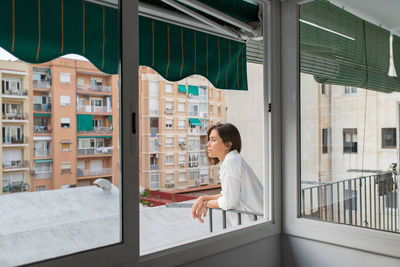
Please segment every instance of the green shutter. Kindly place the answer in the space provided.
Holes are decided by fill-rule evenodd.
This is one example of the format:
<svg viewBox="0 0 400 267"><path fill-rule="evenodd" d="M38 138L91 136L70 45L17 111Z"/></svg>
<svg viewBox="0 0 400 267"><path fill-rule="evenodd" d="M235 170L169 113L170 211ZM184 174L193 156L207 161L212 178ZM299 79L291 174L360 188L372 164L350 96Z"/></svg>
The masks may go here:
<svg viewBox="0 0 400 267"><path fill-rule="evenodd" d="M198 96L199 94L199 88L198 86L188 85L188 94L195 95L193 96Z"/></svg>
<svg viewBox="0 0 400 267"><path fill-rule="evenodd" d="M398 77L400 77L400 37L393 35L393 56L394 64L397 76Z"/></svg>
<svg viewBox="0 0 400 267"><path fill-rule="evenodd" d="M34 117L48 117L52 115L49 113L34 113Z"/></svg>
<svg viewBox="0 0 400 267"><path fill-rule="evenodd" d="M195 118L189 118L189 122L191 125L200 126L202 125L201 121L199 119Z"/></svg>
<svg viewBox="0 0 400 267"><path fill-rule="evenodd" d="M354 15L332 4L325 0L320 0L301 5L300 10L300 60L300 70L304 73L313 74L316 82L358 87L384 92L400 91L400 84L399 79L387 76L389 66L389 41L390 33L382 28L365 21Z"/></svg>
<svg viewBox="0 0 400 267"><path fill-rule="evenodd" d="M111 132L113 129L113 119L112 115L109 115L110 127Z"/></svg>
<svg viewBox="0 0 400 267"><path fill-rule="evenodd" d="M37 159L33 161L36 163L50 163L54 161L51 159Z"/></svg>
<svg viewBox="0 0 400 267"><path fill-rule="evenodd" d="M77 114L77 131L93 131L93 115L87 114Z"/></svg>
<svg viewBox="0 0 400 267"><path fill-rule="evenodd" d="M187 89L186 91L186 86L184 85L178 85L178 90L179 92L186 93Z"/></svg>

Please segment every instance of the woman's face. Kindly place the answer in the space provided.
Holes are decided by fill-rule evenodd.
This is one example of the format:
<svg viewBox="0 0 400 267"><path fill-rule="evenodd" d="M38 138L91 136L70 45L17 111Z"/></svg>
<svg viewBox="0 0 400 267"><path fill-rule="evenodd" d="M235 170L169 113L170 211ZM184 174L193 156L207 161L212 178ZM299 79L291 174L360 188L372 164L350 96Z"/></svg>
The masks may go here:
<svg viewBox="0 0 400 267"><path fill-rule="evenodd" d="M209 140L207 144L207 151L208 155L210 158L214 158L223 159L225 156L229 151L229 146L225 145L223 141L219 135L217 130L213 129L210 133L209 138Z"/></svg>

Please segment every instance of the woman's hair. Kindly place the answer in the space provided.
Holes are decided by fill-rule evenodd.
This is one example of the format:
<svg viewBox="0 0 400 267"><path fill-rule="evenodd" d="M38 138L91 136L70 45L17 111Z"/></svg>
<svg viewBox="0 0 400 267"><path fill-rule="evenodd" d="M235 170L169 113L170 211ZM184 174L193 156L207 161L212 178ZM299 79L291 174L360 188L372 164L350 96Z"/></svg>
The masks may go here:
<svg viewBox="0 0 400 267"><path fill-rule="evenodd" d="M231 142L232 145L230 151L235 150L237 150L240 154L241 150L241 146L242 146L240 134L238 130L233 124L227 123L222 124L218 123L219 124L213 125L208 129L207 133L208 141L210 140L210 134L212 130L216 130L225 145L227 142ZM219 159L217 158L210 158L208 155L207 150L206 153L208 160L210 164L215 165L219 163Z"/></svg>

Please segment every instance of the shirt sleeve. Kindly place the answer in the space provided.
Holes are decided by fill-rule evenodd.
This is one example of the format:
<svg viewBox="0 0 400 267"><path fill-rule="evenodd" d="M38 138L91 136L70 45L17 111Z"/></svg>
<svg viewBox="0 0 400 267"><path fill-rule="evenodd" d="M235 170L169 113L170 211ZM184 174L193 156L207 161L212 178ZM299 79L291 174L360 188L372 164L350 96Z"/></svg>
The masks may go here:
<svg viewBox="0 0 400 267"><path fill-rule="evenodd" d="M241 182L241 164L240 160L233 160L229 161L226 167L226 172L224 172L225 178L224 177L225 183L222 196L218 198L218 204L221 209L225 210L234 209L239 207L240 200Z"/></svg>

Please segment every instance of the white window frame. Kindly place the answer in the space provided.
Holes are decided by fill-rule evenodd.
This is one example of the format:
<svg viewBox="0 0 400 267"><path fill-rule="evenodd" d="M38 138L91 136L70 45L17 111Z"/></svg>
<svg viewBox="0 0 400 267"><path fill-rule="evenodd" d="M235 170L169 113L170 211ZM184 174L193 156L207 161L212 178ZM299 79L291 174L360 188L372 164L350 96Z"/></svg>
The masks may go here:
<svg viewBox="0 0 400 267"><path fill-rule="evenodd" d="M275 121L281 124L281 128L286 130L281 132L282 140L282 177L283 182L282 193L285 200L282 207L283 229L285 229L285 234L312 241L322 242L315 246L321 246L324 244L331 244L337 247L347 248L353 251L363 251L364 255L370 255L366 252L398 258L398 249L400 246L400 239L397 233L391 233L364 228L309 219L299 217L300 211L300 192L299 188L300 182L300 118L299 114L300 98L299 45L299 37L298 6L300 1L285 2L284 8L280 9L281 16L285 18L282 22L281 40L282 64L280 69L282 69L282 87L280 87L282 96L282 101L272 102L277 104L273 107L272 111L281 108L281 121ZM270 142L273 147L274 142Z"/></svg>
<svg viewBox="0 0 400 267"><path fill-rule="evenodd" d="M173 92L173 84L169 83L166 83L165 86L165 93L167 93L172 94Z"/></svg>
<svg viewBox="0 0 400 267"><path fill-rule="evenodd" d="M165 128L168 129L172 129L173 127L173 119L166 119L165 122Z"/></svg>
<svg viewBox="0 0 400 267"><path fill-rule="evenodd" d="M178 129L185 129L186 124L185 126L185 120L178 120Z"/></svg>
<svg viewBox="0 0 400 267"><path fill-rule="evenodd" d="M60 75L60 83L65 84L69 84L71 81L71 74L69 73L65 73L61 72Z"/></svg>
<svg viewBox="0 0 400 267"><path fill-rule="evenodd" d="M61 95L60 98L60 105L65 106L70 106L70 96L66 95Z"/></svg>
<svg viewBox="0 0 400 267"><path fill-rule="evenodd" d="M71 128L71 122L70 118L66 117L62 117L60 120L60 127L63 128L67 128L65 129ZM69 124L69 126L67 127L62 127L61 125L63 124Z"/></svg>
<svg viewBox="0 0 400 267"><path fill-rule="evenodd" d="M173 147L174 145L174 137L167 136L165 139L165 146L168 147ZM170 141L172 142L169 142Z"/></svg>
<svg viewBox="0 0 400 267"><path fill-rule="evenodd" d="M270 194L268 202L272 208L271 213L271 221L265 222L260 222L255 225L226 232L222 234L205 237L190 241L190 247L183 242L176 246L140 257L139 240L139 199L135 196L139 195L138 179L125 179L121 191L121 207L123 214L121 224L122 230L121 234L122 242L117 244L109 245L42 262L42 266L69 266L87 262L96 265L102 265L106 262L110 265L155 265L159 264L171 266L181 265L229 250L238 249L244 245L273 236L279 236L281 223L280 216L280 156L271 157L273 170L271 174L269 164L264 165L268 177L274 177L274 182L268 182L264 188L265 192L269 192L269 184L273 185L274 194ZM121 100L121 113L126 114L139 113L138 106L131 104L139 102L138 89L138 75L129 75L132 69L138 69L138 29L130 25L138 25L138 1L121 0L121 30L122 38L121 45L122 49L121 70L122 75L121 84L124 96ZM139 135L132 132L132 117L124 116L121 123L121 177L131 177L131 173L139 173L139 152L137 148L139 144ZM272 58L265 56L268 66L274 66L270 71L276 75L268 76L269 68L264 68L264 79L270 78L271 87L280 88L280 81L278 53L272 53ZM279 1L273 1L263 5L263 15L273 11L275 15L263 20L266 34L271 25L280 25L280 5ZM281 113L274 109L270 114L265 111L265 125L269 125L269 116L271 116L274 127L272 138L279 130L279 120ZM264 55L266 55L268 44L277 49L280 45L280 38L272 38L268 37L264 47ZM280 155L280 142L273 143L273 139L271 148L275 155ZM279 89L275 92L271 91L271 100L278 96ZM279 28L272 27L273 31L268 34L280 33ZM264 102L269 103L269 94L265 93ZM265 131L265 140L269 140L269 131ZM269 90L268 83L264 83L264 90ZM269 157L266 153L265 163L269 163ZM274 138L280 138L279 134ZM270 22L272 17L274 23ZM275 245L280 246L280 242Z"/></svg>
<svg viewBox="0 0 400 267"><path fill-rule="evenodd" d="M167 154L165 157L165 164L168 165L174 165L174 155L172 154ZM173 160L168 160L171 159Z"/></svg>
<svg viewBox="0 0 400 267"><path fill-rule="evenodd" d="M185 112L185 103L178 102L178 112Z"/></svg>

